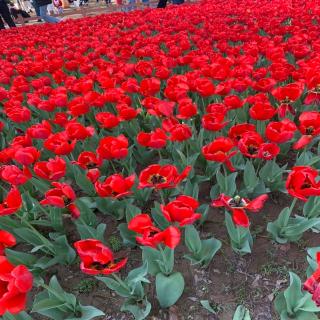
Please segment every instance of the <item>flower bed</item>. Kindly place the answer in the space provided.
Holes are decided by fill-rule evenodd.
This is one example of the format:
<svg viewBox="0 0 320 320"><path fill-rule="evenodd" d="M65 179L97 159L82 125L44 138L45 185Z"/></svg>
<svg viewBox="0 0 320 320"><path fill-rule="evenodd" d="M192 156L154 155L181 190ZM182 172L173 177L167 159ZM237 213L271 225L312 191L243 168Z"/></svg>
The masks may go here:
<svg viewBox="0 0 320 320"><path fill-rule="evenodd" d="M320 44L319 5L313 1L239 1L231 0L170 7L164 10L147 10L66 21L55 25L32 26L2 31L0 45L1 165L0 172L2 196L0 208L0 314L4 320L63 319L231 319L280 319L315 320L320 306L319 246L320 216L319 145L320 123Z"/></svg>

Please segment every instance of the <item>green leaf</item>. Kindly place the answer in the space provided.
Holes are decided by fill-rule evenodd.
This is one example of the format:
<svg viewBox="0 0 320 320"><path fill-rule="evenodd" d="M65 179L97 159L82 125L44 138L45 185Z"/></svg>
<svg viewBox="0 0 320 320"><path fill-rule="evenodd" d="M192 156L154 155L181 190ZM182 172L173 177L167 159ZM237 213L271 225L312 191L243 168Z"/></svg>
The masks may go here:
<svg viewBox="0 0 320 320"><path fill-rule="evenodd" d="M53 244L55 252L59 262L63 264L65 263L67 264L71 264L75 261L76 255L75 251L69 244L66 236L64 235L63 235L56 238Z"/></svg>
<svg viewBox="0 0 320 320"><path fill-rule="evenodd" d="M79 317L69 318L69 317L65 320L88 320L93 319L97 317L100 317L105 315L105 313L98 309L92 306L85 306L79 305L78 309L81 314L81 316Z"/></svg>
<svg viewBox="0 0 320 320"><path fill-rule="evenodd" d="M31 185L35 187L37 191L39 191L43 194L50 189L50 184L46 182L43 180L39 180L35 178L31 178L30 181Z"/></svg>
<svg viewBox="0 0 320 320"><path fill-rule="evenodd" d="M131 294L128 288L126 288L120 284L115 280L111 278L107 277L97 277L95 278L103 282L109 289L114 291L119 295L122 297L130 297L131 295Z"/></svg>
<svg viewBox="0 0 320 320"><path fill-rule="evenodd" d="M249 192L252 192L259 182L259 180L257 176L256 175L254 167L251 161L249 159L246 163L244 170L244 176L243 174L244 183Z"/></svg>
<svg viewBox="0 0 320 320"><path fill-rule="evenodd" d="M39 301L39 302L33 304L32 312L40 312L44 310L59 308L65 305L65 302L62 301L57 299L47 298L49 299L44 299Z"/></svg>
<svg viewBox="0 0 320 320"><path fill-rule="evenodd" d="M294 273L293 272L289 272L290 278L290 284L288 288L284 291L284 296L286 301L287 307L287 311L289 314L293 314L295 310L295 307L300 299L301 299L303 295L301 291L301 281L299 277Z"/></svg>
<svg viewBox="0 0 320 320"><path fill-rule="evenodd" d="M126 223L122 223L118 225L118 229L123 240L124 245L131 247L135 247L136 245L136 233L128 229L128 224Z"/></svg>
<svg viewBox="0 0 320 320"><path fill-rule="evenodd" d="M130 286L128 287L135 287L136 283L141 282L149 283L150 281L146 278L145 277L148 273L148 263L146 260L141 267L131 270L128 275L125 282Z"/></svg>
<svg viewBox="0 0 320 320"><path fill-rule="evenodd" d="M135 320L142 320L146 318L149 314L150 312L152 307L150 302L146 299L141 303L141 302L138 303L132 299L129 299L125 301L121 308L121 311L127 311L131 313L134 316Z"/></svg>
<svg viewBox="0 0 320 320"><path fill-rule="evenodd" d="M251 320L250 313L248 309L242 305L239 305L237 308L233 317L233 320Z"/></svg>
<svg viewBox="0 0 320 320"><path fill-rule="evenodd" d="M185 243L188 249L193 253L195 253L195 254L200 252L202 248L201 240L198 232L194 226L192 225L187 225L185 228Z"/></svg>
<svg viewBox="0 0 320 320"><path fill-rule="evenodd" d="M142 248L141 246L142 254L142 258L143 262L147 262L148 264L148 271L151 275L155 276L156 274L160 272L159 264L160 258L161 260L161 255L159 251L153 248L145 246L143 246Z"/></svg>
<svg viewBox="0 0 320 320"><path fill-rule="evenodd" d="M75 223L81 239L85 239L92 238L97 239L103 242L105 242L105 238L104 236L106 228L106 224L99 224L96 228L89 226L86 224L81 223L81 221L77 220L76 219Z"/></svg>
<svg viewBox="0 0 320 320"><path fill-rule="evenodd" d="M12 315L12 314L8 312L3 315L1 319L4 320L32 320L32 319L27 313L23 311L18 314Z"/></svg>
<svg viewBox="0 0 320 320"><path fill-rule="evenodd" d="M81 170L78 166L74 165L72 168L74 175L75 181L78 187L85 192L86 192L87 195L94 196L96 192L95 193L95 189L91 181L87 178L85 173L84 173L82 168Z"/></svg>
<svg viewBox="0 0 320 320"><path fill-rule="evenodd" d="M96 216L90 207L90 205L87 200L87 198L78 198L75 202L77 206L80 211L81 215L81 220L85 222L88 226L93 226L93 227L97 225L97 221Z"/></svg>
<svg viewBox="0 0 320 320"><path fill-rule="evenodd" d="M177 272L167 276L162 273L158 273L156 277L156 290L157 298L162 308L167 308L175 304L182 294L184 290L184 279L181 273Z"/></svg>
<svg viewBox="0 0 320 320"><path fill-rule="evenodd" d="M216 314L216 312L211 306L208 300L200 300L201 305L208 311L213 314Z"/></svg>
<svg viewBox="0 0 320 320"><path fill-rule="evenodd" d="M5 252L8 259L12 264L16 265L20 265L22 264L28 266L26 267L31 267L37 262L38 258L34 255L28 254L23 252L15 251L10 249L6 249Z"/></svg>
<svg viewBox="0 0 320 320"><path fill-rule="evenodd" d="M313 197L309 197L308 201L304 204L303 209L303 215L309 218L315 218L320 217L320 198L315 196Z"/></svg>

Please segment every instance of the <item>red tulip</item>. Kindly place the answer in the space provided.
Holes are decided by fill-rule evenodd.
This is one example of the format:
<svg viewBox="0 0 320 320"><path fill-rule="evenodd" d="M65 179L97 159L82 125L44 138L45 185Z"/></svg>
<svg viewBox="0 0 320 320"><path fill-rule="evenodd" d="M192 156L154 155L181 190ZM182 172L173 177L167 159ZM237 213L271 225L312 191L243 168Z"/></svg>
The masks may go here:
<svg viewBox="0 0 320 320"><path fill-rule="evenodd" d="M270 103L267 103L257 102L250 108L249 113L251 118L255 120L259 120L262 121L271 119L275 114L276 113L276 109L274 109Z"/></svg>
<svg viewBox="0 0 320 320"><path fill-rule="evenodd" d="M98 274L108 275L117 272L125 266L127 262L127 258L121 260L116 262L113 254L111 250L100 241L95 239L87 239L85 240L81 240L74 243L74 247L75 247L81 261L80 267L81 271L87 274L94 275L100 275Z"/></svg>
<svg viewBox="0 0 320 320"><path fill-rule="evenodd" d="M258 158L260 158L266 160L271 160L277 156L280 152L280 149L278 145L274 143L262 143L259 148L258 153Z"/></svg>
<svg viewBox="0 0 320 320"><path fill-rule="evenodd" d="M147 96L153 96L157 94L160 90L161 81L158 79L153 77L151 78L145 78L141 81L140 86L140 91L142 95Z"/></svg>
<svg viewBox="0 0 320 320"><path fill-rule="evenodd" d="M296 198L300 199L307 202L308 197L313 196L320 196L320 182L317 182L318 174L317 170L311 167L307 166L297 166L293 167L287 178L286 184L286 188L289 194Z"/></svg>
<svg viewBox="0 0 320 320"><path fill-rule="evenodd" d="M34 139L47 139L50 135L52 133L52 129L50 124L48 121L44 120L41 123L32 125L32 126L27 129L27 135Z"/></svg>
<svg viewBox="0 0 320 320"><path fill-rule="evenodd" d="M178 113L176 117L179 119L189 119L196 115L198 111L197 108L196 104L194 104L190 98L185 98L178 101Z"/></svg>
<svg viewBox="0 0 320 320"><path fill-rule="evenodd" d="M101 113L97 113L95 117L97 121L98 122L99 122L101 127L107 129L111 129L117 126L120 122L119 118L113 114L109 112L99 112Z"/></svg>
<svg viewBox="0 0 320 320"><path fill-rule="evenodd" d="M0 316L4 315L7 311L12 314L17 314L26 309L27 293L32 289L33 279L32 275L28 269L23 265L15 266L11 264L5 256L0 256Z"/></svg>
<svg viewBox="0 0 320 320"><path fill-rule="evenodd" d="M262 144L264 143L262 137L256 132L248 132L244 134L243 135L241 139L240 139L238 143L238 147L240 152L247 157L252 158L257 158L259 155L259 151L261 147Z"/></svg>
<svg viewBox="0 0 320 320"><path fill-rule="evenodd" d="M254 125L253 124L243 123L241 124L235 125L230 128L228 133L228 137L231 138L236 144L241 139L243 135L249 132L256 132L256 129Z"/></svg>
<svg viewBox="0 0 320 320"><path fill-rule="evenodd" d="M166 146L167 140L168 138L166 134L162 129L158 128L157 128L152 132L148 133L144 132L140 132L137 136L137 142L141 145L145 147L147 147L155 149L160 149Z"/></svg>
<svg viewBox="0 0 320 320"><path fill-rule="evenodd" d="M12 247L16 245L16 238L10 233L4 230L0 230L0 255L4 255L5 251L5 248L10 247Z"/></svg>
<svg viewBox="0 0 320 320"><path fill-rule="evenodd" d="M21 195L19 191L16 187L12 187L10 191L7 194L7 195L0 204L0 216L9 215L14 213L19 210L22 206L22 199Z"/></svg>
<svg viewBox="0 0 320 320"><path fill-rule="evenodd" d="M12 185L20 185L26 183L32 176L30 170L26 167L24 166L22 170L17 167L18 166L12 165L5 165L0 168L0 177L8 183Z"/></svg>
<svg viewBox="0 0 320 320"><path fill-rule="evenodd" d="M312 294L312 299L316 304L319 308L320 306L320 253L319 251L316 255L316 259L318 264L318 268L316 270L305 282L303 286L303 289L307 291L311 294Z"/></svg>
<svg viewBox="0 0 320 320"><path fill-rule="evenodd" d="M114 174L104 179L106 180L102 182L98 181L95 183L95 187L96 191L100 197L108 197L119 198L128 195L132 193L131 188L133 187L135 179L135 175L132 175L126 178L125 178L120 174Z"/></svg>
<svg viewBox="0 0 320 320"><path fill-rule="evenodd" d="M51 158L47 161L43 161L37 162L34 166L34 170L35 174L41 178L52 181L53 180L58 180L66 175L66 162L63 158L56 156L55 158Z"/></svg>
<svg viewBox="0 0 320 320"><path fill-rule="evenodd" d="M23 148L18 148L14 155L14 160L15 160L19 163L25 166L27 166L37 161L40 156L40 151L39 151L34 147L21 147Z"/></svg>
<svg viewBox="0 0 320 320"><path fill-rule="evenodd" d="M201 217L201 214L195 212L199 205L198 201L191 197L190 196L180 195L175 200L170 202L166 205L161 205L161 210L165 218L170 222L178 222L180 226L185 226L183 225L191 224L195 221Z"/></svg>
<svg viewBox="0 0 320 320"><path fill-rule="evenodd" d="M318 136L320 133L320 113L316 111L305 111L300 114L299 119L300 124L298 128L302 135L302 137L294 144L293 149L299 149L303 148L307 145L312 141L313 137Z"/></svg>
<svg viewBox="0 0 320 320"><path fill-rule="evenodd" d="M171 127L168 131L170 135L169 140L181 142L191 138L192 134L192 130L191 129L188 125L179 123L172 126Z"/></svg>
<svg viewBox="0 0 320 320"><path fill-rule="evenodd" d="M267 125L265 134L268 139L273 142L278 143L283 143L288 141L292 139L297 128L295 124L290 120L288 119L284 119L284 120L277 122L271 122Z"/></svg>
<svg viewBox="0 0 320 320"><path fill-rule="evenodd" d="M295 111L292 106L292 103L299 99L302 93L303 89L303 88L300 83L291 83L283 87L279 87L273 90L272 94L276 99L280 101L280 104L278 108L278 113L281 118L285 117L287 111L294 115Z"/></svg>
<svg viewBox="0 0 320 320"><path fill-rule="evenodd" d="M76 142L76 140L72 140L70 141L67 133L65 132L60 132L58 133L53 134L50 136L44 142L44 147L48 150L52 152L57 155L66 155L72 152L75 146Z"/></svg>
<svg viewBox="0 0 320 320"><path fill-rule="evenodd" d="M225 115L225 113L207 113L209 114L205 114L202 118L202 125L204 129L212 131L218 131L225 127L229 122L230 121L224 121Z"/></svg>
<svg viewBox="0 0 320 320"><path fill-rule="evenodd" d="M253 212L257 212L261 210L265 202L268 198L268 196L264 194L250 201L250 200L236 196L234 198L221 194L218 198L212 201L212 206L217 207L224 207L231 211L233 220L235 224L241 226L245 228L249 227L250 223L245 211L246 210Z"/></svg>
<svg viewBox="0 0 320 320"><path fill-rule="evenodd" d="M187 177L191 169L191 165L186 167L180 175L177 169L174 165L162 165L155 164L147 167L146 169L142 170L139 176L139 184L138 188L142 188L151 187L157 189L171 188L175 188L179 183Z"/></svg>
<svg viewBox="0 0 320 320"><path fill-rule="evenodd" d="M71 214L73 218L77 219L80 215L80 211L79 210L74 203L76 199L76 195L74 191L71 186L66 183L52 182L52 186L56 187L55 188L48 190L45 194L45 199L41 200L39 204L45 205L49 205L54 206L60 208L67 208Z"/></svg>
<svg viewBox="0 0 320 320"><path fill-rule="evenodd" d="M121 121L129 121L137 117L137 116L141 111L141 109L135 109L131 107L124 103L116 105L116 108L118 112L118 119Z"/></svg>
<svg viewBox="0 0 320 320"><path fill-rule="evenodd" d="M103 159L111 160L112 159L121 159L126 157L128 153L128 142L127 138L123 135L122 134L117 137L109 136L104 138L100 140L99 145L97 151L98 155Z"/></svg>
<svg viewBox="0 0 320 320"><path fill-rule="evenodd" d="M73 163L79 165L81 168L86 169L92 169L98 167L99 167L102 165L102 161L94 152L88 151L84 151L80 153L78 157L78 160L71 163Z"/></svg>
<svg viewBox="0 0 320 320"><path fill-rule="evenodd" d="M243 102L238 96L234 95L230 95L230 96L225 97L223 102L229 110L241 108L243 107Z"/></svg>
<svg viewBox="0 0 320 320"><path fill-rule="evenodd" d="M75 121L69 121L65 126L65 131L67 135L70 140L83 140L90 137L94 135L95 131L93 127L91 126L85 127L81 124Z"/></svg>
<svg viewBox="0 0 320 320"><path fill-rule="evenodd" d="M142 235L136 237L137 242L145 246L155 247L161 243L165 244L167 246L173 250L180 242L181 236L181 232L177 227L171 226L162 231L154 226L153 222L148 214L139 214L129 221L128 225L128 229Z"/></svg>
<svg viewBox="0 0 320 320"><path fill-rule="evenodd" d="M215 92L215 87L214 85L209 79L205 78L198 78L197 80L196 78L195 84L196 90L201 96L206 97L213 95Z"/></svg>
<svg viewBox="0 0 320 320"><path fill-rule="evenodd" d="M229 170L233 172L235 171L235 170L231 163L230 158L236 154L238 152L234 151L230 151L234 148L234 144L233 141L229 138L221 137L219 137L207 145L202 148L202 153L206 159L210 161L214 161L218 162L225 163Z"/></svg>

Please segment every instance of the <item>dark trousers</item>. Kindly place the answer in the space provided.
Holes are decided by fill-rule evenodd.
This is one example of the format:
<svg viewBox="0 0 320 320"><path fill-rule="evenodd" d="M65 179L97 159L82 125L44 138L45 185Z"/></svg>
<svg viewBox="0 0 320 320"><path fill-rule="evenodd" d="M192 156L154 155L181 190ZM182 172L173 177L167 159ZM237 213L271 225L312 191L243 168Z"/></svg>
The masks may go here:
<svg viewBox="0 0 320 320"><path fill-rule="evenodd" d="M165 8L167 4L167 0L159 0L157 7L158 8Z"/></svg>
<svg viewBox="0 0 320 320"><path fill-rule="evenodd" d="M16 26L10 14L10 12L6 3L2 0L0 0L0 29L5 29L4 23L3 20L10 26L8 27L14 27Z"/></svg>

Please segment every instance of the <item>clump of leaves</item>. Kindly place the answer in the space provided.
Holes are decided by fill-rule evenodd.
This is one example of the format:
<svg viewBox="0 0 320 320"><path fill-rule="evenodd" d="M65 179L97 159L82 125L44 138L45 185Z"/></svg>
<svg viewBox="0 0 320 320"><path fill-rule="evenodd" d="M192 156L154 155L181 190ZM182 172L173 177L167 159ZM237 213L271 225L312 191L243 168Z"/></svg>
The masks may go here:
<svg viewBox="0 0 320 320"><path fill-rule="evenodd" d="M113 235L109 237L108 242L113 252L117 252L121 250L122 246L123 246L122 241L118 236L114 235Z"/></svg>
<svg viewBox="0 0 320 320"><path fill-rule="evenodd" d="M97 286L97 282L95 280L89 279L83 279L85 280L81 280L78 285L73 289L79 293L84 294L88 294L92 292L95 288Z"/></svg>

